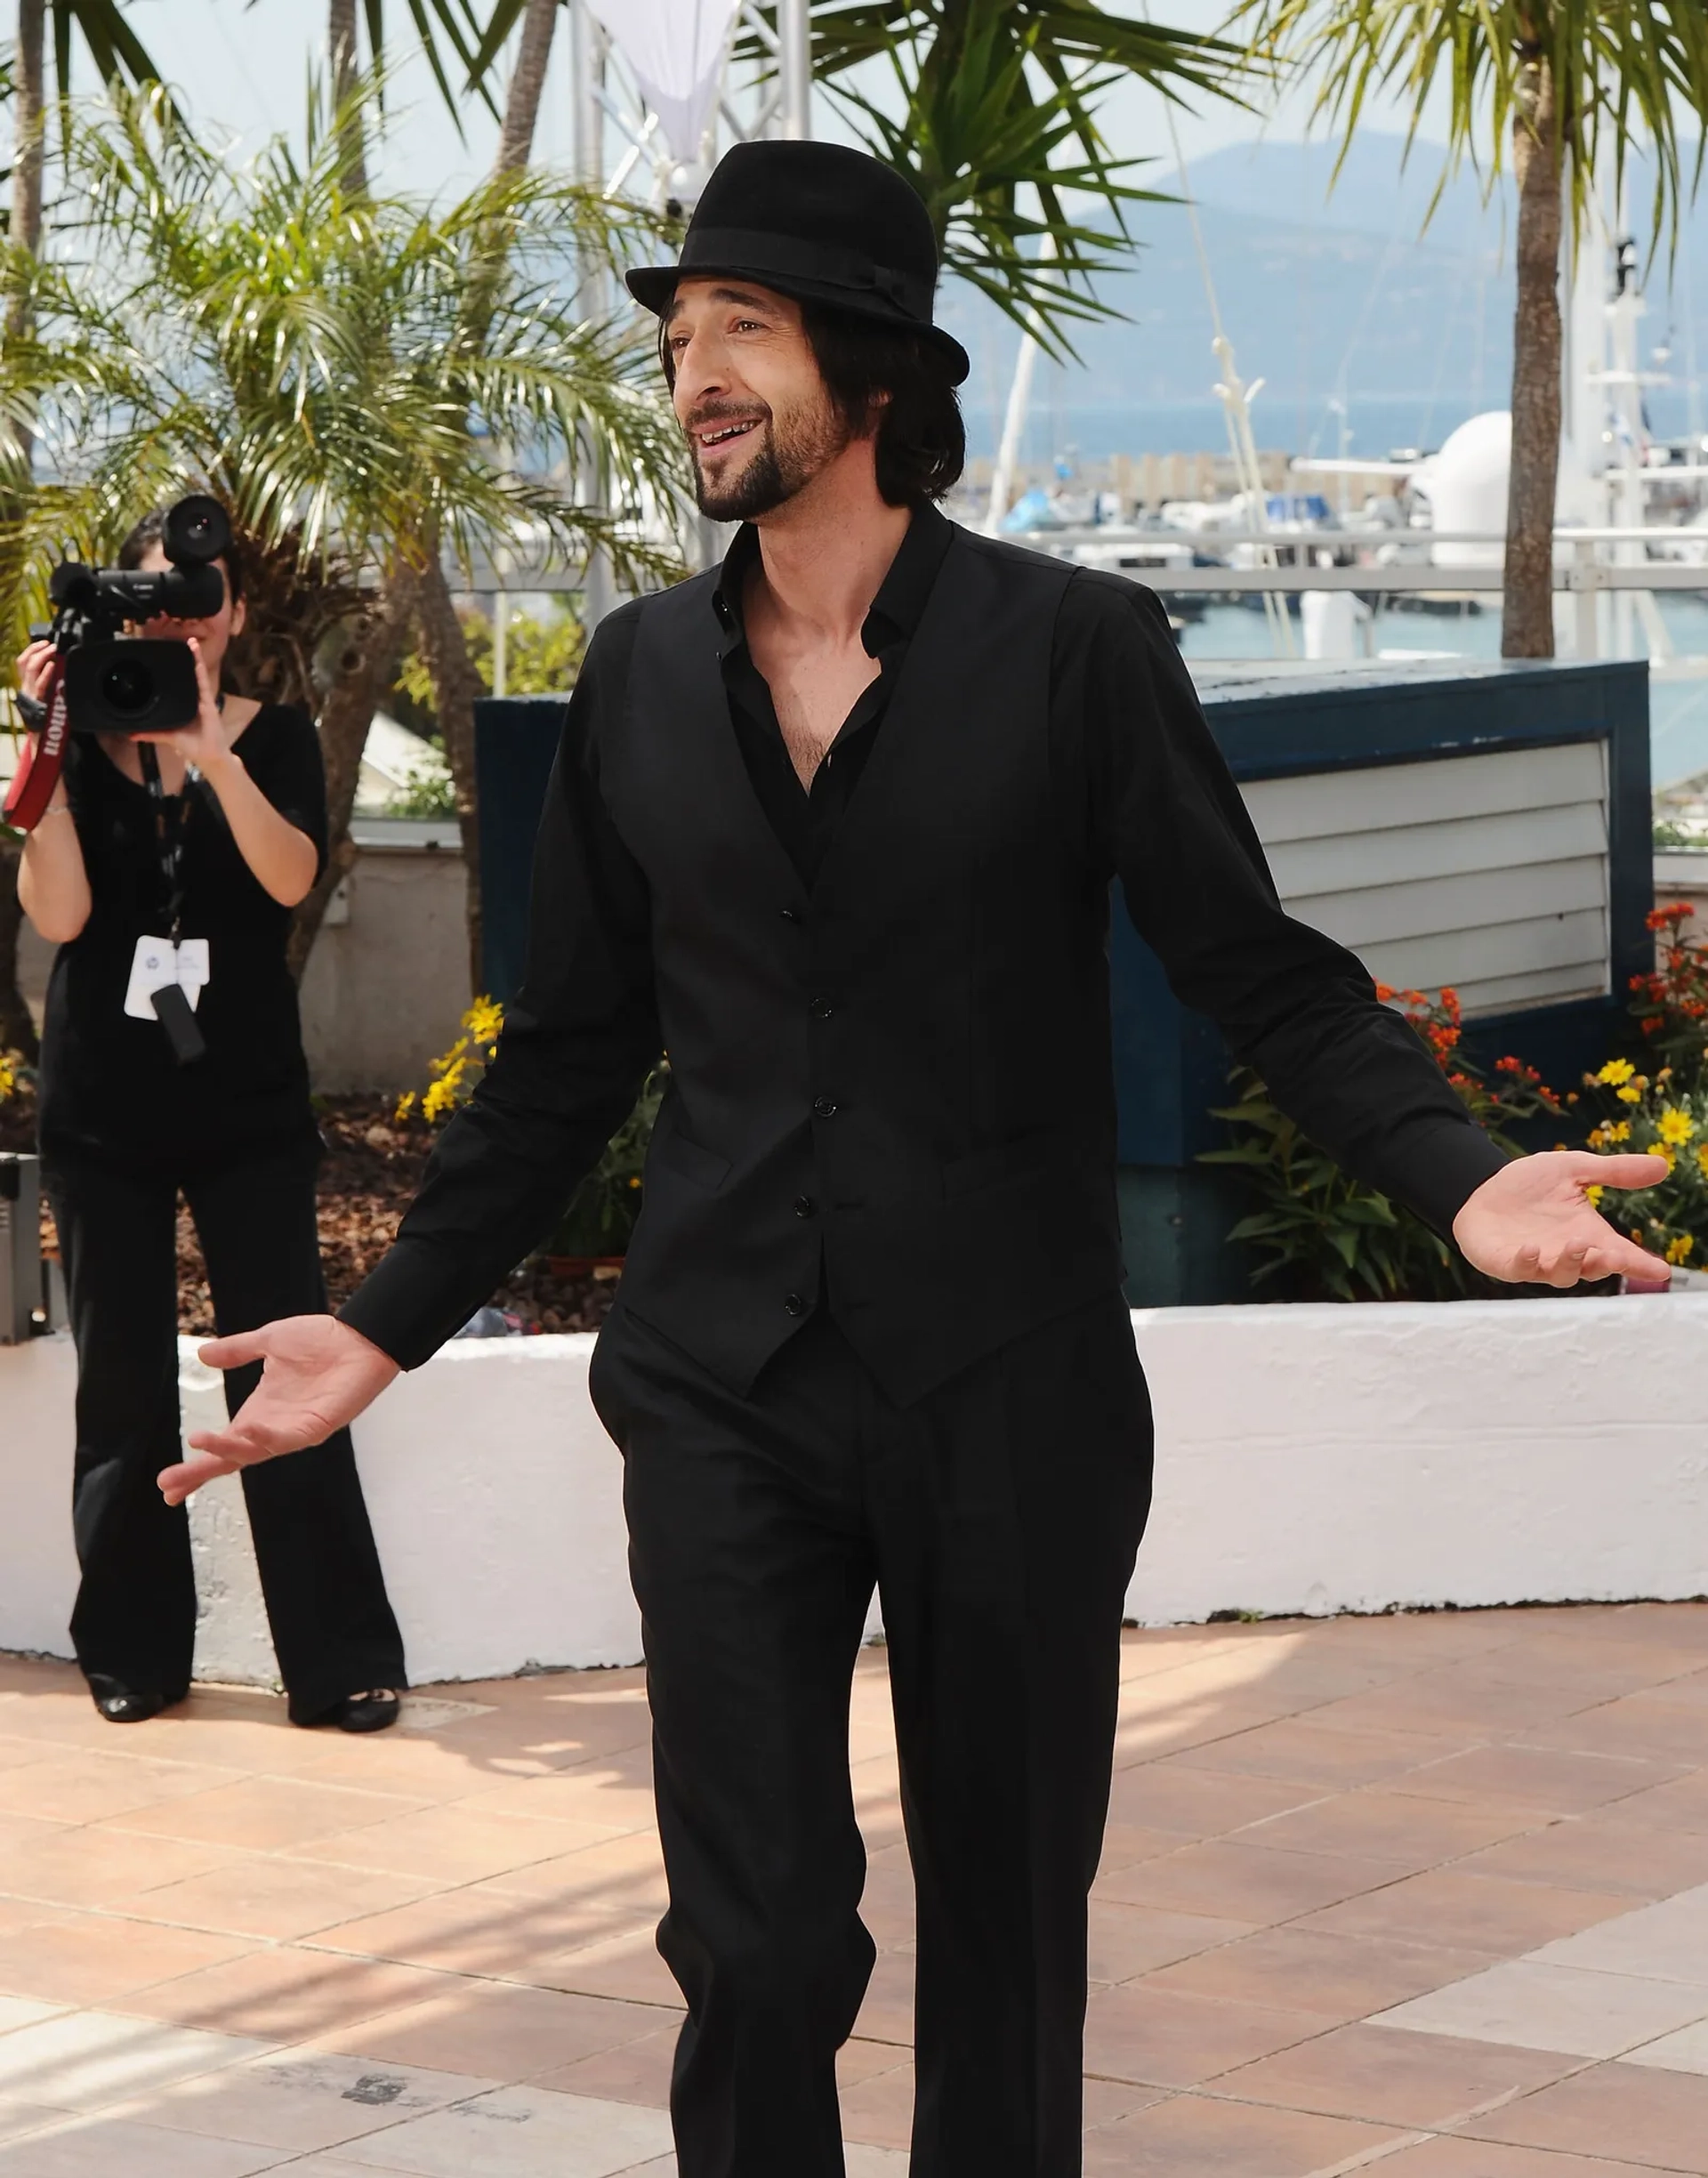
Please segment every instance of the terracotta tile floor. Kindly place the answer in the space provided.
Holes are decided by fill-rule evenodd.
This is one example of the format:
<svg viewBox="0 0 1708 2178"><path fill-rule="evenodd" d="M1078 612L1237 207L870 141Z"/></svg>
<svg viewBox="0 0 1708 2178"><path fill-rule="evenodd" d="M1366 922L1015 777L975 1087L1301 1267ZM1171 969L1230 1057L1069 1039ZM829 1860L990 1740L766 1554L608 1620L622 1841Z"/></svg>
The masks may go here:
<svg viewBox="0 0 1708 2178"><path fill-rule="evenodd" d="M1622 2178L1708 2171L1708 1607L1634 1606L1231 1625L1128 1634L1112 1824L1092 1913L1085 2169L1137 2178L1332 2178L1379 2166L1394 2178ZM425 1690L383 1740L291 1730L276 1699L210 1688L173 1715L125 1730L101 1722L69 1669L0 1658L0 2178L236 2178L283 2169L315 2178L664 2178L674 2170L664 2108L678 2008L650 1937L664 1891L648 1795L647 1715L639 1673L592 1673ZM872 1854L866 1910L882 1955L842 2073L850 2178L903 2178L910 2111L911 1889L899 1823L882 1650L862 1658L852 1721L857 1796Z"/></svg>

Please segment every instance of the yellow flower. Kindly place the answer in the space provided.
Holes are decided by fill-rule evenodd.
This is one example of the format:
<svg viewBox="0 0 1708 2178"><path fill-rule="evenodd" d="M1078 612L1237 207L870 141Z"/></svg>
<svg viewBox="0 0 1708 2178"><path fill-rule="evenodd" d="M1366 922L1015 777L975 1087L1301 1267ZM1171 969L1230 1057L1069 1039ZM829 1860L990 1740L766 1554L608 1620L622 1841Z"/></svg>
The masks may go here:
<svg viewBox="0 0 1708 2178"><path fill-rule="evenodd" d="M455 1081L447 1077L434 1082L423 1096L421 1108L423 1116L434 1124L455 1106Z"/></svg>
<svg viewBox="0 0 1708 2178"><path fill-rule="evenodd" d="M1631 1129L1631 1121L1608 1122L1603 1130L1605 1140L1610 1143L1625 1141L1630 1139Z"/></svg>
<svg viewBox="0 0 1708 2178"><path fill-rule="evenodd" d="M416 1092L411 1091L403 1093L399 1099L394 1113L394 1118L399 1121L403 1121L411 1115L416 1101Z"/></svg>
<svg viewBox="0 0 1708 2178"><path fill-rule="evenodd" d="M1658 1124L1660 1137L1664 1143L1675 1148L1680 1147L1691 1140L1697 1131L1696 1123L1687 1112L1678 1108L1669 1108L1662 1113Z"/></svg>
<svg viewBox="0 0 1708 2178"><path fill-rule="evenodd" d="M463 1019L463 1024L477 1045L488 1046L495 1044L504 1024L504 1006L487 996L477 996Z"/></svg>
<svg viewBox="0 0 1708 2178"><path fill-rule="evenodd" d="M1586 1198L1592 1207L1599 1208L1604 1194L1604 1189L1599 1185L1591 1185L1585 1189Z"/></svg>
<svg viewBox="0 0 1708 2178"><path fill-rule="evenodd" d="M1692 1235L1685 1234L1677 1237L1668 1244L1664 1252L1666 1262L1679 1267L1686 1262L1693 1251L1694 1242Z"/></svg>
<svg viewBox="0 0 1708 2178"><path fill-rule="evenodd" d="M1629 1082L1635 1072L1634 1065L1627 1060L1615 1060L1607 1063L1595 1077L1597 1082L1608 1085L1617 1085Z"/></svg>
<svg viewBox="0 0 1708 2178"><path fill-rule="evenodd" d="M1641 1102L1642 1092L1638 1086L1626 1085L1617 1088L1616 1094L1620 1101L1631 1104Z"/></svg>
<svg viewBox="0 0 1708 2178"><path fill-rule="evenodd" d="M1708 1179L1708 1142L1698 1146L1696 1155L1699 1169L1704 1179Z"/></svg>
<svg viewBox="0 0 1708 2178"><path fill-rule="evenodd" d="M0 1102L4 1102L11 1097L16 1088L16 1074L6 1057L0 1054Z"/></svg>

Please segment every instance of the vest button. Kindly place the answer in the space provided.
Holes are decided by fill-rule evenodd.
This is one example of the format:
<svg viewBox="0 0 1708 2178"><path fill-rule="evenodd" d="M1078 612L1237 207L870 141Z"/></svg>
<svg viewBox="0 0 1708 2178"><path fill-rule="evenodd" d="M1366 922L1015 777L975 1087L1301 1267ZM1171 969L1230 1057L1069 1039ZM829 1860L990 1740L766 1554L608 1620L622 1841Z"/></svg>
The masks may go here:
<svg viewBox="0 0 1708 2178"><path fill-rule="evenodd" d="M782 920L791 924L800 924L803 919L800 912L793 908L786 907L781 910Z"/></svg>
<svg viewBox="0 0 1708 2178"><path fill-rule="evenodd" d="M812 1108L814 1116L821 1119L828 1120L836 1115L838 1109L837 1101L833 1098L822 1095L815 1099Z"/></svg>
<svg viewBox="0 0 1708 2178"><path fill-rule="evenodd" d="M795 1198L793 1206L794 1214L801 1219L810 1219L817 1214L818 1206L812 1198L804 1195Z"/></svg>
<svg viewBox="0 0 1708 2178"><path fill-rule="evenodd" d="M792 1293L785 1297L784 1303L785 1310L791 1317L799 1318L806 1313L809 1304L805 1297L797 1293Z"/></svg>
<svg viewBox="0 0 1708 2178"><path fill-rule="evenodd" d="M822 996L810 1000L810 1012L814 1020L825 1020L832 1017L834 1010L831 1002Z"/></svg>

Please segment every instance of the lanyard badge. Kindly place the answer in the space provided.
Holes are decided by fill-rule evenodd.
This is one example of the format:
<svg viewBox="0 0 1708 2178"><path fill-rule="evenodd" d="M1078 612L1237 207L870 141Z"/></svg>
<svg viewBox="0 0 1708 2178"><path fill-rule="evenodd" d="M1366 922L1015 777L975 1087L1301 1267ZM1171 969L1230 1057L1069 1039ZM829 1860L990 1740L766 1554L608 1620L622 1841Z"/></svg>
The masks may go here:
<svg viewBox="0 0 1708 2178"><path fill-rule="evenodd" d="M168 900L169 937L144 937L138 940L125 1004L125 1012L140 1018L157 1017L165 1030L178 1065L187 1065L205 1055L206 1044L194 1017L202 990L209 980L208 940L181 938L183 885L181 831L183 803L181 795L169 806L155 749L149 742L139 742L138 754L153 811Z"/></svg>

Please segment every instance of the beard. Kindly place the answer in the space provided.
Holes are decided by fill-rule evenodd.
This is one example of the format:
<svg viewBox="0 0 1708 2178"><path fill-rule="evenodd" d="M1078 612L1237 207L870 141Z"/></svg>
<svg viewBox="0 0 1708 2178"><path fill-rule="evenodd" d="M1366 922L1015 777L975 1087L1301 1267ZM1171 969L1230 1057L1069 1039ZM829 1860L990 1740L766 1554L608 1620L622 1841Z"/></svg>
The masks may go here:
<svg viewBox="0 0 1708 2178"><path fill-rule="evenodd" d="M830 401L822 397L811 409L786 411L781 418L768 408L750 439L754 449L744 464L713 478L709 476L698 448L694 448L696 499L700 513L720 522L752 521L771 512L794 496L845 449L853 435ZM691 421L690 431L721 420L747 419L753 412L713 406L700 412Z"/></svg>

